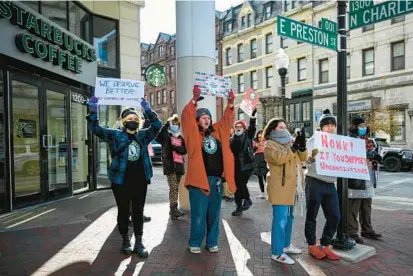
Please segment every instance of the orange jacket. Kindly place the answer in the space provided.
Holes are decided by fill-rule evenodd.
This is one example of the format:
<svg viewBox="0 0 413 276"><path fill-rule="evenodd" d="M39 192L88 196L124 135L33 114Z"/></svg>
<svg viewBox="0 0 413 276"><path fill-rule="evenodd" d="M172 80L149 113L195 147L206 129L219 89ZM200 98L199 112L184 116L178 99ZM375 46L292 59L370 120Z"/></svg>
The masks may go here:
<svg viewBox="0 0 413 276"><path fill-rule="evenodd" d="M191 186L199 188L206 194L209 195L210 189L203 160L202 147L204 138L204 134L199 131L198 125L196 119L196 113L197 105L191 100L185 107L182 112L181 119L181 124L185 139L188 159L187 166L187 170L185 178L185 187ZM230 148L230 132L235 116L234 108L227 107L222 118L217 123L213 124L214 131L211 134L221 143L222 147L224 172L224 177L227 181L229 190L234 194L236 189L234 177L235 176L234 165L234 158Z"/></svg>

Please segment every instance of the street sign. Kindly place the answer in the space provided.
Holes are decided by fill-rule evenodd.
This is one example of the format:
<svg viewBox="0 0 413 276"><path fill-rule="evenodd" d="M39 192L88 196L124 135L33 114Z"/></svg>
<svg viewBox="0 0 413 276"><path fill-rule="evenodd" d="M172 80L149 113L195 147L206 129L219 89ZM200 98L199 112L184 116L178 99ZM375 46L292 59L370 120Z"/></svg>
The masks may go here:
<svg viewBox="0 0 413 276"><path fill-rule="evenodd" d="M329 20L325 18L322 18L321 23L321 29L328 32L335 34L337 34L337 23Z"/></svg>
<svg viewBox="0 0 413 276"><path fill-rule="evenodd" d="M362 10L364 10L374 5L374 4L373 0L350 0L350 13L353 13Z"/></svg>
<svg viewBox="0 0 413 276"><path fill-rule="evenodd" d="M349 21L350 31L367 25L373 24L406 14L413 13L413 0L391 0L375 5L370 5L368 0L366 5L365 3L362 9L360 5L362 1L351 1L350 6L351 10L349 18L350 22Z"/></svg>
<svg viewBox="0 0 413 276"><path fill-rule="evenodd" d="M310 44L330 49L336 51L337 49L337 34L334 34L313 26L278 15L277 18L277 35L280 36L288 37L292 39L304 42Z"/></svg>

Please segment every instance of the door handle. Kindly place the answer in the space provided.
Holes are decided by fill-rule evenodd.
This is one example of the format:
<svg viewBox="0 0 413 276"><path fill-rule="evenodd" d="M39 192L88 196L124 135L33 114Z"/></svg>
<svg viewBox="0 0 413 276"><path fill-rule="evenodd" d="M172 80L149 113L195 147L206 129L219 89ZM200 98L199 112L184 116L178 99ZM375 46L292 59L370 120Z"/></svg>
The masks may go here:
<svg viewBox="0 0 413 276"><path fill-rule="evenodd" d="M47 148L49 146L47 145L46 144L46 140L48 139L48 135L43 135L42 138L42 146L43 148Z"/></svg>
<svg viewBox="0 0 413 276"><path fill-rule="evenodd" d="M47 137L48 143L48 147L53 147L53 139L52 135L47 135L48 139Z"/></svg>

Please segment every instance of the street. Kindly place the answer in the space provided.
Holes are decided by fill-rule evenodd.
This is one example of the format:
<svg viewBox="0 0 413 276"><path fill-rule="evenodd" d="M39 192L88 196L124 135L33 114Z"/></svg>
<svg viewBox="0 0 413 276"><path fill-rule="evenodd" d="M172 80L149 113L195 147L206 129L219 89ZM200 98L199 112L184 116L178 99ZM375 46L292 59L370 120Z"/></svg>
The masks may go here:
<svg viewBox="0 0 413 276"><path fill-rule="evenodd" d="M230 216L235 204L223 201L220 237L220 252L213 255L204 249L201 255L192 255L188 252L187 245L189 230L189 216L177 221L169 220L168 192L166 181L158 164L154 170L154 178L149 188L145 215L152 217L152 221L145 224L144 235L144 242L150 253L148 260L124 256L119 251L121 240L116 227L116 208L111 190L98 191L0 216L0 275L169 275L321 275L408 275L412 275L413 242L409 239L413 234L413 216L411 199L413 194L413 173L392 173L382 172L373 211L372 220L376 231L383 233L383 241L374 241L366 240L366 244L376 247L377 255L358 264L348 264L344 262L316 261L307 255L304 237L304 217L296 217L293 238L293 243L304 251L303 255L294 256L297 262L294 266L281 265L270 260L270 236L272 213L268 201L255 199L259 192L259 186L254 176L251 180L249 186L254 204L251 209L240 217ZM321 233L324 220L320 211L318 233Z"/></svg>

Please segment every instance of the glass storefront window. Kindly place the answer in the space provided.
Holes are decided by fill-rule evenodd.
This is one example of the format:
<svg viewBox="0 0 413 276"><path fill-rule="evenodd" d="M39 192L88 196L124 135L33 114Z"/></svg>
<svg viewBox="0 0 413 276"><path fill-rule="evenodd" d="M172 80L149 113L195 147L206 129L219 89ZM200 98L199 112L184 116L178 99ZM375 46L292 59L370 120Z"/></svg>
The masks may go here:
<svg viewBox="0 0 413 276"><path fill-rule="evenodd" d="M84 40L90 43L92 43L90 35L91 22L90 24L91 19L89 14L74 2L70 1L69 4L69 31Z"/></svg>
<svg viewBox="0 0 413 276"><path fill-rule="evenodd" d="M303 102L303 121L309 121L310 119L311 114L310 109L310 102Z"/></svg>
<svg viewBox="0 0 413 276"><path fill-rule="evenodd" d="M66 29L68 28L67 7L67 1L41 1L41 14L49 19L55 23Z"/></svg>
<svg viewBox="0 0 413 276"><path fill-rule="evenodd" d="M98 66L102 67L111 68L117 68L117 36L116 21L111 20L99 17L94 15L93 24L93 45L97 50L97 58Z"/></svg>
<svg viewBox="0 0 413 276"><path fill-rule="evenodd" d="M34 10L34 11L39 12L39 1L21 1L23 4L29 7Z"/></svg>
<svg viewBox="0 0 413 276"><path fill-rule="evenodd" d="M4 85L3 76L2 70L0 70L0 111L1 109L0 116L0 213L1 213L6 211L7 199L6 193L5 170L5 142L4 137L5 139L4 126L4 110L3 106L4 102L4 93L3 89Z"/></svg>

